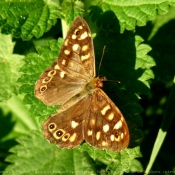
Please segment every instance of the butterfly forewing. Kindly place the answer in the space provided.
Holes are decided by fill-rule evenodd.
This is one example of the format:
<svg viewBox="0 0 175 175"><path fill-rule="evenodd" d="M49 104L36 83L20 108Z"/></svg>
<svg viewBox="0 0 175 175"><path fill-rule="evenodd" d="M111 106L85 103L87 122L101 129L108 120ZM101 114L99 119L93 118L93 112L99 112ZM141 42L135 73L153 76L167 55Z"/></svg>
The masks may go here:
<svg viewBox="0 0 175 175"><path fill-rule="evenodd" d="M35 88L35 96L42 101L47 105L54 105L63 104L69 100L70 98L74 96L82 90L83 86L86 81L80 77L69 74L65 74L62 70L54 68L58 66L57 63L58 62L54 62L52 67L48 69L41 75L39 79L36 83Z"/></svg>
<svg viewBox="0 0 175 175"><path fill-rule="evenodd" d="M35 86L35 96L42 101L47 105L54 105L63 104L71 98L83 90L84 86L83 85L91 78L95 76L95 67L94 65L95 61L92 38L91 37L91 33L89 28L86 22L81 18L77 17L74 21L71 27L68 32L67 36L62 47L57 61L54 62L51 68L47 69L40 77Z"/></svg>
<svg viewBox="0 0 175 175"><path fill-rule="evenodd" d="M74 21L68 32L67 36L60 51L59 58L53 63L52 67L46 70L40 77L35 86L35 96L46 104L49 105L57 105L62 104L61 108L58 109L56 114L52 115L44 122L43 127L45 137L52 143L56 143L60 147L69 148L73 148L81 144L85 140L92 146L102 149L109 149L115 151L119 151L127 147L129 143L129 131L125 119L120 111L110 99L101 89L106 78L95 78L95 60L93 44L90 30L86 22L78 16Z"/></svg>
<svg viewBox="0 0 175 175"><path fill-rule="evenodd" d="M95 59L92 38L90 30L87 24L82 18L78 17L74 20L74 21L71 27L68 32L62 48L61 49L58 61L58 66L59 64L60 69L70 74L81 76L81 74L83 78L95 77Z"/></svg>

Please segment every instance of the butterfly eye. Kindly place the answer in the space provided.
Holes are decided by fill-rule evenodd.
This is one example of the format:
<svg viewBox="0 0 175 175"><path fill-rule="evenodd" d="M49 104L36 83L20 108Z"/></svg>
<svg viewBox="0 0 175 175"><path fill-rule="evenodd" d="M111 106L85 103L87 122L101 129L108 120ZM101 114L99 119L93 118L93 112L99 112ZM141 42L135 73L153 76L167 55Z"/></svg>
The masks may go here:
<svg viewBox="0 0 175 175"><path fill-rule="evenodd" d="M62 139L63 141L67 141L69 139L70 135L69 133L68 133L64 135Z"/></svg>
<svg viewBox="0 0 175 175"><path fill-rule="evenodd" d="M63 137L66 139L68 139L70 135L71 134L67 134Z"/></svg>
<svg viewBox="0 0 175 175"><path fill-rule="evenodd" d="M53 135L55 138L56 139L60 139L65 133L65 131L61 129L58 130L53 133Z"/></svg>
<svg viewBox="0 0 175 175"><path fill-rule="evenodd" d="M49 77L51 77L56 74L56 70L51 70L48 74Z"/></svg>
<svg viewBox="0 0 175 175"><path fill-rule="evenodd" d="M77 30L76 35L79 35L80 33L80 31L78 31Z"/></svg>
<svg viewBox="0 0 175 175"><path fill-rule="evenodd" d="M46 92L47 87L48 86L44 85L40 87L40 91L42 94L45 90Z"/></svg>
<svg viewBox="0 0 175 175"><path fill-rule="evenodd" d="M62 130L58 130L56 133L57 136L60 137L64 134Z"/></svg>
<svg viewBox="0 0 175 175"><path fill-rule="evenodd" d="M43 79L42 83L48 83L51 79L51 77L47 77Z"/></svg>
<svg viewBox="0 0 175 175"><path fill-rule="evenodd" d="M120 137L119 136L118 132L116 132L115 135L116 138Z"/></svg>
<svg viewBox="0 0 175 175"><path fill-rule="evenodd" d="M52 131L56 129L56 124L54 123L50 123L48 127L49 130Z"/></svg>
<svg viewBox="0 0 175 175"><path fill-rule="evenodd" d="M76 36L77 35L81 34L80 33L80 32L77 28L75 31Z"/></svg>

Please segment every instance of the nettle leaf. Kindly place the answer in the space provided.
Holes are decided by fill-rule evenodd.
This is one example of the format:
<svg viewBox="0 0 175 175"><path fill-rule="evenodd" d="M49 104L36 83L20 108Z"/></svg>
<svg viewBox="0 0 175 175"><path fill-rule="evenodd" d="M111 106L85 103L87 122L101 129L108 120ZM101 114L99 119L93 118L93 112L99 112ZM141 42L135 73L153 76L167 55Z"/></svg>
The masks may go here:
<svg viewBox="0 0 175 175"><path fill-rule="evenodd" d="M128 1L118 0L107 0L105 1L101 0L95 1L97 0L93 1L92 0L91 12L94 21L97 20L99 25L101 25L105 22L102 20L104 16L108 17L109 22L112 18L109 17L109 15L117 18L120 25L120 32L122 32L123 33L125 29L130 30L131 30L135 29L136 25L139 26L145 26L147 21L154 20L158 15L162 15L168 12L170 6L175 6L175 4L174 0L166 1L168 0L148 0L150 1L144 0L140 1L132 0ZM111 26L114 23L110 23Z"/></svg>
<svg viewBox="0 0 175 175"><path fill-rule="evenodd" d="M110 25L107 19L107 25L103 25L103 26L96 35L94 39L94 45L96 60L96 65L97 69L101 60L101 56L104 45L106 48L100 71L100 76L105 76L110 80L118 80L122 83L119 84L107 82L105 83L104 90L111 98L123 113L127 121L130 130L131 140L130 147L136 147L136 140L142 137L142 134L138 127L142 126L142 121L139 115L142 109L138 102L140 94L147 94L149 91L149 85L148 80L154 77L151 69L155 64L152 58L146 54L152 49L148 45L142 44L143 40L140 36L136 36L131 32L124 32L121 36L119 33L116 25ZM52 62L56 60L61 46L64 40L59 39L58 42L54 40L49 42L47 46L36 47L37 53L31 53L26 56L24 66L19 70L24 73L18 80L21 84L20 93L26 93L24 100L25 104L30 104L30 111L32 116L39 117L43 122L46 118L55 113L58 106L53 107L49 107L45 105L40 101L34 97L34 86L40 75L45 69L51 66ZM98 159L106 165L108 170L112 173L128 171L132 169L134 165L133 159L140 156L138 150L134 148L125 150L121 153L115 153L115 157L112 157L112 153L104 150L98 150L88 145L97 155L95 159L89 150L88 153L96 160ZM110 18L112 24L116 24L116 18ZM109 155L109 160L101 161L104 157ZM71 19L70 15L72 12L66 17L67 22ZM129 157L129 164L124 165ZM84 145L80 146L83 152ZM103 16L104 21L105 21L105 16ZM119 166L116 165L119 161ZM66 1L65 4L69 2L70 1Z"/></svg>
<svg viewBox="0 0 175 175"><path fill-rule="evenodd" d="M23 61L22 60L23 56L15 54L13 54L13 49L15 44L16 43L12 42L12 38L11 35L6 35L0 34L0 73L1 77L0 82L0 90L1 88L0 95L0 102L8 100L12 95L13 93L17 94L19 86L20 85L16 82L17 80L21 75L20 71L19 73L19 68L23 65Z"/></svg>
<svg viewBox="0 0 175 175"><path fill-rule="evenodd" d="M13 34L14 37L20 37L24 40L28 40L34 36L38 38L42 36L44 32L48 31L52 26L56 24L56 19L61 16L60 8L54 3L50 2L46 0L27 0L19 1L13 0L8 2L8 4L6 0L1 0L0 13L0 24L1 32L7 34Z"/></svg>
<svg viewBox="0 0 175 175"><path fill-rule="evenodd" d="M66 20L69 25L70 23L71 25L72 21L76 18L74 17L81 16L84 14L84 3L80 1L65 0L61 5L62 9L64 14L66 14L64 19ZM68 7L70 8L67 8Z"/></svg>
<svg viewBox="0 0 175 175"><path fill-rule="evenodd" d="M57 174L70 174L74 175L87 174L96 174L95 164L93 160L90 158L86 152L80 152L79 148L71 150L65 149L61 149L55 146L48 143L40 132L36 131L31 131L29 135L24 135L18 138L19 145L17 145L10 149L13 154L9 155L5 160L11 163L13 163L5 169L4 174L9 173L9 171L11 175L22 174L29 175L37 173L41 175L46 174L54 175Z"/></svg>
<svg viewBox="0 0 175 175"><path fill-rule="evenodd" d="M123 172L129 172L131 171L133 167L135 162L134 159L140 157L141 157L141 155L139 147L136 147L132 149L126 149L120 152L115 152L107 150L104 150L94 149L86 143L81 147L81 149L79 150L88 152L88 153L95 161L103 163L108 166L106 168L106 169L101 170L101 173L107 173L112 175L119 174L123 174Z"/></svg>
<svg viewBox="0 0 175 175"><path fill-rule="evenodd" d="M115 83L105 85L104 89L109 95L122 112L127 120L131 135L131 141L130 146L135 148L136 144L136 140L142 137L141 131L137 128L143 125L139 115L142 109L138 102L139 94L144 94L148 93L149 87L147 80L153 78L153 74L150 68L155 65L153 59L146 54L150 51L150 47L148 45L142 44L143 40L141 37L137 36L136 37L130 32L125 32L122 36L118 33L113 32L113 30L106 32L103 30L101 30L94 39L95 50L96 60L96 67L98 67L100 60L103 48L106 44L105 54L102 62L102 66L100 70L100 75L106 76L110 80L118 80L122 83L118 85ZM42 121L54 113L58 107L49 107L45 105L34 97L34 86L41 73L47 68L51 66L52 62L56 60L58 56L58 53L63 42L63 40L59 38L58 42L54 40L49 42L48 46L41 46L36 48L38 53L27 54L25 61L27 63L20 69L24 73L18 81L23 84L20 89L20 93L26 93L24 100L25 103L31 105L30 111L32 116L40 116ZM134 165L128 167L128 165L124 166L122 165L129 156L130 158L130 163L135 158L139 156L134 149L127 149L121 154L116 153L116 156L112 158L108 162L102 162L107 165L107 169L114 173L120 170L121 172L128 171L132 169ZM106 155L108 151L103 150L98 150L88 145L94 152L100 151L100 154L98 154L98 159L102 160ZM121 164L119 167L115 164L110 164L112 159ZM91 155L92 157L91 153L87 152ZM133 157L131 156L133 153ZM123 160L123 162L119 161Z"/></svg>

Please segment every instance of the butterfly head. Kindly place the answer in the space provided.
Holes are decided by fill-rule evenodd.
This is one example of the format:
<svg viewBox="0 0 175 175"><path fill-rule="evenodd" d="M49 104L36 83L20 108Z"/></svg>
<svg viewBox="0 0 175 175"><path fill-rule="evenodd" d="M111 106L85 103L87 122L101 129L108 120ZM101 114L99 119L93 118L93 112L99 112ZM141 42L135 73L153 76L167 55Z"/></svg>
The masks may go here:
<svg viewBox="0 0 175 175"><path fill-rule="evenodd" d="M106 81L107 80L106 77L96 77L98 78L94 78L86 85L86 89L89 91L93 89L102 88L103 86L103 81Z"/></svg>

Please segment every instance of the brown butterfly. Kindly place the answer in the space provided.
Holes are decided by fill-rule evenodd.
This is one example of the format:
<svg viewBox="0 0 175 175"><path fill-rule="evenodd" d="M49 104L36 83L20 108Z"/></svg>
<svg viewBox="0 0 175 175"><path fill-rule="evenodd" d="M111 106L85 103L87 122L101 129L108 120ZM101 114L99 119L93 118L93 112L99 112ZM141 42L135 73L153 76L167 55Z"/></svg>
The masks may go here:
<svg viewBox="0 0 175 175"><path fill-rule="evenodd" d="M73 22L69 30L66 38L62 47L58 58L52 65L52 67L47 69L40 77L35 86L35 96L47 105L56 105L60 104L62 105L57 111L57 113L52 115L44 122L43 127L45 138L49 140L52 143L56 143L61 148L73 148L81 144L85 140L91 145L100 149L107 149L115 151L120 151L124 149L128 146L130 138L127 124L121 112L101 88L103 87L103 81L107 80L104 78L96 77L95 64L95 59L93 43L91 33L87 23L81 17L77 17Z"/></svg>

